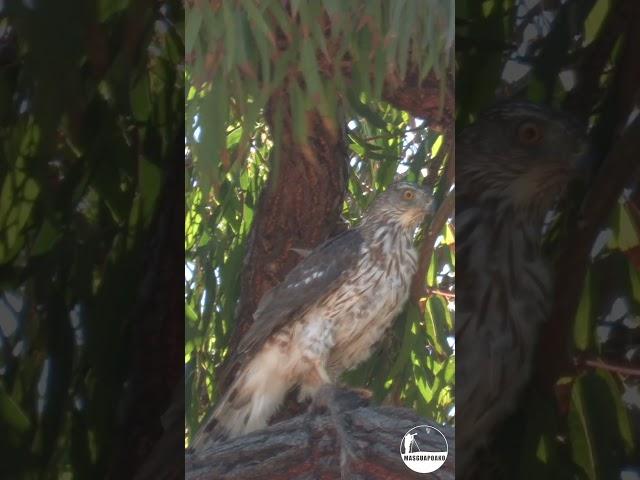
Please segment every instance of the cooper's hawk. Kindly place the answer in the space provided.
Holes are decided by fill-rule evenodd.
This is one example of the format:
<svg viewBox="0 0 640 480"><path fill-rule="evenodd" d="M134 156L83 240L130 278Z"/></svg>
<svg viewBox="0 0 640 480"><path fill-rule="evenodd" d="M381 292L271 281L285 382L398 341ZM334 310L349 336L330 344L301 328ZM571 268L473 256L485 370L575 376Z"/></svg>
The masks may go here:
<svg viewBox="0 0 640 480"><path fill-rule="evenodd" d="M253 325L242 339L235 357L240 365L234 380L213 411L212 417L194 439L192 446L196 449L213 438L222 437L230 438L263 428L280 405L288 391L299 387L299 399L312 398L321 386L334 382L343 371L352 369L368 357L407 299L411 280L416 268L416 254L413 247L413 233L430 208L431 200L425 191L410 183L398 182L377 197L365 214L360 225L329 240L311 252L289 273L283 281L264 296L255 312Z"/></svg>
<svg viewBox="0 0 640 480"><path fill-rule="evenodd" d="M475 454L486 444L495 428L515 407L519 394L529 377L536 341L541 325L548 317L552 300L552 281L549 262L541 252L542 233L545 216L563 192L575 172L576 164L585 151L586 143L580 129L560 113L527 102L509 102L496 107L480 117L477 122L460 133L456 139L457 174L456 213L457 260L456 285L456 439L457 456L456 474L469 479Z"/></svg>

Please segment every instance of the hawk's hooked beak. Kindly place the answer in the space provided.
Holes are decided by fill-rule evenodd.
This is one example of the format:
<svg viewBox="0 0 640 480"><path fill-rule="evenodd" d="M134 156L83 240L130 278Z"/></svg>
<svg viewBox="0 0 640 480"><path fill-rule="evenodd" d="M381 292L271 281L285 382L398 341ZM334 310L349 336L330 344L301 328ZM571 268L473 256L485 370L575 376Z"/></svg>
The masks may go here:
<svg viewBox="0 0 640 480"><path fill-rule="evenodd" d="M428 215L431 216L435 214L435 203L433 198L431 195L431 193L426 190L426 186L422 188L422 191L425 198L424 215Z"/></svg>
<svg viewBox="0 0 640 480"><path fill-rule="evenodd" d="M428 198L427 202L426 211L426 215L432 216L434 215L436 210L435 207L435 203L433 199L434 198Z"/></svg>
<svg viewBox="0 0 640 480"><path fill-rule="evenodd" d="M422 223L427 216L432 216L435 212L435 207L433 199L426 191L424 191L425 201L420 208L415 211L416 213L414 214L416 223Z"/></svg>
<svg viewBox="0 0 640 480"><path fill-rule="evenodd" d="M574 164L574 173L577 180L587 183L595 171L602 158L594 148L590 147L585 147L576 157Z"/></svg>

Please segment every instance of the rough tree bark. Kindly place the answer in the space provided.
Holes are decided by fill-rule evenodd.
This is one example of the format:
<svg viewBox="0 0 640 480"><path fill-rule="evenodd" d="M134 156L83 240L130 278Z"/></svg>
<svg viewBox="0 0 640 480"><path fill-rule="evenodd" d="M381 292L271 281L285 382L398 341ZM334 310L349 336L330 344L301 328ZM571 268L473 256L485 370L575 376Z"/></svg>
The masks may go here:
<svg viewBox="0 0 640 480"><path fill-rule="evenodd" d="M425 475L412 472L402 462L400 452L401 442L405 433L413 427L420 425L434 425L446 436L449 454L443 466L428 477L444 480L454 479L455 451L453 428L443 427L421 418L409 409L386 407L357 407L352 409L345 409L341 415L348 426L347 431L353 454L348 461L341 463L342 454L340 437L337 433L334 419L328 414L304 414L276 424L266 429L187 455L185 465L186 479L191 480L231 480L235 479L270 480L336 479L341 478L352 480L384 480L423 479ZM422 439L420 446L423 451L443 451L445 445L440 436L434 433L433 442L425 445Z"/></svg>
<svg viewBox="0 0 640 480"><path fill-rule="evenodd" d="M420 83L417 69L409 67L407 74L403 80L390 76L385 81L383 89L383 99L391 104L396 108L407 111L414 116L426 119L430 129L440 132L453 133L453 127L455 111L455 97L453 84L454 80L452 71L447 72L444 82L433 73L428 74Z"/></svg>

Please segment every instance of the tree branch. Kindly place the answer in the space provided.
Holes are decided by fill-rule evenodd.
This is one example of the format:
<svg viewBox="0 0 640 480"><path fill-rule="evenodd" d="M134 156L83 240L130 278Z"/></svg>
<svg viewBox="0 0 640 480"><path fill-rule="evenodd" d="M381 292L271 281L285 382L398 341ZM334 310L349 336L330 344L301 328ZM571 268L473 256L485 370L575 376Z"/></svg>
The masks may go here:
<svg viewBox="0 0 640 480"><path fill-rule="evenodd" d="M640 377L640 368L636 367L615 364L606 362L599 359L584 359L576 358L576 367L588 367L596 369L604 370L626 376Z"/></svg>
<svg viewBox="0 0 640 480"><path fill-rule="evenodd" d="M383 91L383 98L397 109L408 111L411 115L428 120L428 125L432 130L440 132L449 132L452 128L455 111L455 98L453 82L453 75L451 71L446 72L446 77L442 80L432 72L420 83L417 68L409 69L404 80L400 81L390 76L385 80Z"/></svg>
<svg viewBox="0 0 640 480"><path fill-rule="evenodd" d="M640 156L640 116L626 130L601 167L600 173L582 205L582 219L572 225L568 236L569 240L564 246L564 252L560 257L557 265L555 277L559 286L556 291L556 298L550 319L542 334L537 374L539 384L544 388L550 389L559 377L573 369L568 347L570 334L583 286L584 280L589 264L589 253L599 231L605 224L626 183L640 170L640 164L637 160Z"/></svg>
<svg viewBox="0 0 640 480"><path fill-rule="evenodd" d="M274 425L266 429L187 455L185 467L186 479L191 480L217 480L246 479L259 480L332 479L341 477L341 455L334 422L329 414L304 414ZM360 407L343 413L355 455L350 461L348 480L381 480L424 479L424 475L411 472L403 463L400 454L400 444L405 433L413 427L420 425L433 425L445 435L450 450L445 464L428 477L443 480L454 479L455 451L453 429L421 418L409 409L390 407ZM436 441L432 444L420 445L422 451L437 451L442 449L444 443Z"/></svg>
<svg viewBox="0 0 640 480"><path fill-rule="evenodd" d="M411 287L410 299L417 305L419 305L419 299L425 295L425 289L424 280L426 275L436 239L442 230L448 218L453 214L455 195L451 190L446 196L432 220L420 248L419 254L418 267L413 279Z"/></svg>
<svg viewBox="0 0 640 480"><path fill-rule="evenodd" d="M637 2L633 0L629 1L614 2L596 38L582 53L576 69L578 82L575 88L569 92L564 103L565 108L579 118L586 119L592 112L593 107L599 103L598 99L603 88L601 84L601 77L604 70L611 57L611 53L618 40L624 33L627 28L632 17L631 12Z"/></svg>

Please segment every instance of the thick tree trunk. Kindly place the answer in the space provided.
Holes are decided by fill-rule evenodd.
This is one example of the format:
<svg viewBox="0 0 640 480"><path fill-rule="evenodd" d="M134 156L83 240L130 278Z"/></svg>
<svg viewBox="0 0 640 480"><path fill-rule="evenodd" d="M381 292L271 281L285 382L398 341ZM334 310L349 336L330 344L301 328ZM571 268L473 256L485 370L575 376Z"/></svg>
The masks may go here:
<svg viewBox="0 0 640 480"><path fill-rule="evenodd" d="M347 461L341 462L341 443L334 419L328 414L305 414L282 422L260 431L187 455L185 467L186 479L191 480L240 480L244 479L261 480L303 480L320 479L381 480L422 479L427 475L412 472L402 461L400 451L403 436L413 427L423 425L433 425L444 434L447 440L449 453L443 467L428 475L428 479L454 479L455 448L452 428L440 426L421 418L409 409L386 407L359 407L342 414L344 422L347 426L346 433L354 455ZM420 447L422 451L442 451L444 443L439 435L434 434L432 444L426 444L421 440Z"/></svg>

